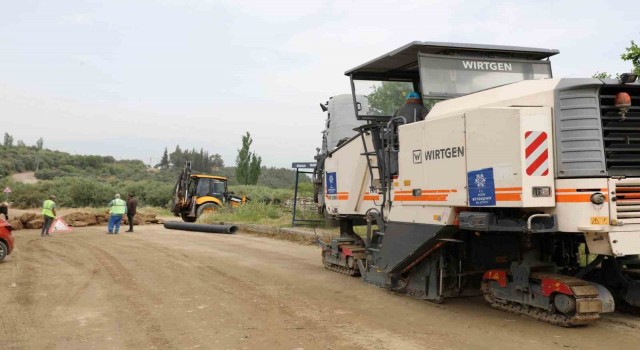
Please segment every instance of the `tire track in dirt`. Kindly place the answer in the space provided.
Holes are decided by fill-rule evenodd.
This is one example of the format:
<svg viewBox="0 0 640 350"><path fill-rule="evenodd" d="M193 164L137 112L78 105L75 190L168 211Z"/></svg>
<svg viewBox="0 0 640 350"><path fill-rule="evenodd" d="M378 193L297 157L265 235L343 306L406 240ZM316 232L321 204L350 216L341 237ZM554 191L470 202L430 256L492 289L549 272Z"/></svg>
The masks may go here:
<svg viewBox="0 0 640 350"><path fill-rule="evenodd" d="M328 315L320 309L332 310L339 309L341 305L327 305L325 301L298 295L294 292L286 290L288 285L276 286L273 279L275 274L272 270L269 282L257 277L261 271L257 267L245 267L239 270L237 265L238 261L220 262L220 257L214 258L209 256L201 260L200 256L187 255L178 250L159 247L156 248L168 256L174 256L180 259L188 258L188 265L200 279L213 279L219 282L213 287L223 292L235 295L240 295L243 299L250 300L260 299L260 304L256 305L265 312L277 312L279 317L286 317L295 320L296 324L304 324L304 327L293 325L289 329L323 330L331 332L333 341L353 349L420 349L420 346L407 339L371 324L365 325L347 317L337 317L328 322L323 318ZM255 255L270 260L282 260L286 259L280 254L269 251L265 248L245 246L238 241L239 245L247 256ZM316 342L324 343L323 347L331 348L322 337L317 337ZM242 272L242 277L226 271L235 271ZM247 278L247 275L257 275L253 278ZM263 326L262 330L274 329ZM210 260L219 260L213 265Z"/></svg>
<svg viewBox="0 0 640 350"><path fill-rule="evenodd" d="M132 314L136 317L136 324L143 328L145 336L153 348L166 349L176 349L172 344L170 339L164 336L162 328L150 311L148 306L143 301L143 297L148 298L151 294L144 291L136 282L133 276L128 271L126 267L119 262L117 258L112 255L105 250L92 244L86 243L86 245L96 258L100 266L104 267L112 282L119 287L119 293L123 296L126 303L132 310ZM159 300L154 301L159 302Z"/></svg>
<svg viewBox="0 0 640 350"><path fill-rule="evenodd" d="M12 349L19 349L24 342L30 335L31 326L37 323L37 317L35 317L36 301L36 292L38 288L39 274L38 266L39 262L37 253L43 250L37 241L31 240L28 245L15 249L11 256L1 264L0 276L4 277L10 275L5 273L4 268L12 266L11 280L2 279L4 283L11 288L6 303L3 303L3 314L0 332L0 338L7 342L7 348Z"/></svg>

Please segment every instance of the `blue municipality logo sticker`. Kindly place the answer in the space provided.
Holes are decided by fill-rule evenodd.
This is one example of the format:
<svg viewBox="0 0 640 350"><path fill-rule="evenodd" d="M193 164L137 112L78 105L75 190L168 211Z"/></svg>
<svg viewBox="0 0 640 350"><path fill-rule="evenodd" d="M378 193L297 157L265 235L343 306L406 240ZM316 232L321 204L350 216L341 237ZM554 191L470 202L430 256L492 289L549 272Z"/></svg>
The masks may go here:
<svg viewBox="0 0 640 350"><path fill-rule="evenodd" d="M469 206L491 206L496 205L493 168L482 169L468 172L467 182L469 197Z"/></svg>
<svg viewBox="0 0 640 350"><path fill-rule="evenodd" d="M326 182L327 194L337 194L337 179L336 172L330 172L326 173Z"/></svg>

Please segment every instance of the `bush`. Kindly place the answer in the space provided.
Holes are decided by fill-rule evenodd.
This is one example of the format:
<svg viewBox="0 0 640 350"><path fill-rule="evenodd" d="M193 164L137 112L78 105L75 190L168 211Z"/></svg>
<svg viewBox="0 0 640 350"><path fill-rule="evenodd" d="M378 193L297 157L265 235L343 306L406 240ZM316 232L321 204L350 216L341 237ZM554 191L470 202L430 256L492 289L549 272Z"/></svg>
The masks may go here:
<svg viewBox="0 0 640 350"><path fill-rule="evenodd" d="M276 204L283 203L287 200L292 199L294 194L293 190L289 189L275 189L262 186L252 185L237 185L235 186L230 186L228 190L240 196L244 195L250 198L252 202L265 203L272 203Z"/></svg>
<svg viewBox="0 0 640 350"><path fill-rule="evenodd" d="M256 202L250 202L235 208L225 207L215 213L209 215L205 215L200 218L198 222L209 223L227 222L258 223L282 225L290 223L291 217L288 211L279 206Z"/></svg>

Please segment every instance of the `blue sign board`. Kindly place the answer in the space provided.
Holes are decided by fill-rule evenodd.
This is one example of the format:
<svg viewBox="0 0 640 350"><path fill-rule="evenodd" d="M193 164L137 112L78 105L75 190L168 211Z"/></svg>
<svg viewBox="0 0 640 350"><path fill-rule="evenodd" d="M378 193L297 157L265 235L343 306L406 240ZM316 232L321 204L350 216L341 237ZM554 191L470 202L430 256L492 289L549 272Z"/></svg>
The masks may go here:
<svg viewBox="0 0 640 350"><path fill-rule="evenodd" d="M468 172L467 182L469 197L469 206L492 206L496 205L494 176L492 167Z"/></svg>
<svg viewBox="0 0 640 350"><path fill-rule="evenodd" d="M326 174L326 193L329 194L337 194L337 179L336 172L329 172L327 173Z"/></svg>

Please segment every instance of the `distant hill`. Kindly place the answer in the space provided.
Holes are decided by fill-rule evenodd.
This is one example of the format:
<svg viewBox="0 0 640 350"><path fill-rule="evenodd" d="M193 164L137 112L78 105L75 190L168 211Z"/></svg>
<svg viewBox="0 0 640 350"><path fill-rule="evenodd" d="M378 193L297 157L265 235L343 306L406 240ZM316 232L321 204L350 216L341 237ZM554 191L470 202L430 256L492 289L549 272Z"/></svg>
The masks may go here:
<svg viewBox="0 0 640 350"><path fill-rule="evenodd" d="M46 149L39 149L35 146L0 146L0 179L18 173L33 172L37 180L51 180L63 177L79 177L91 179L130 181L136 181L149 180L165 182L173 184L182 168L184 161L189 160L194 164L193 168L195 172L214 174L228 177L230 185L235 185L235 167L217 167L212 166L208 169L202 169L205 163L198 160L203 151L190 153L185 151L181 158L173 160L178 164L170 164L162 169L151 168L139 160L117 160L111 156L83 155L72 155L68 153ZM287 168L262 167L262 172L257 185L273 188L291 188L295 182L295 171ZM300 182L310 182L309 178L301 175Z"/></svg>

